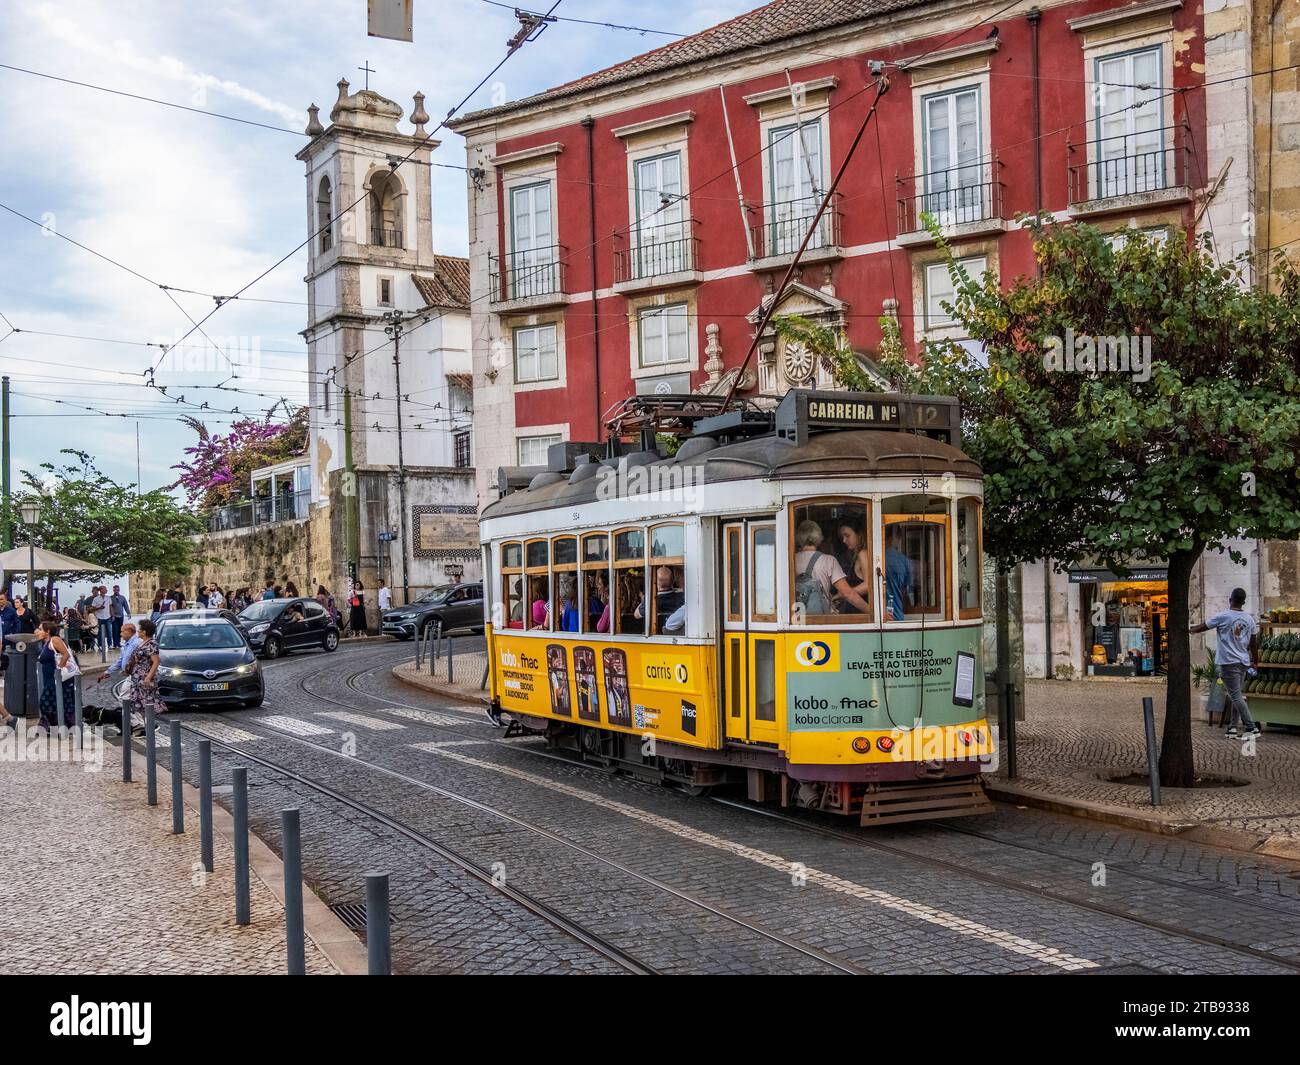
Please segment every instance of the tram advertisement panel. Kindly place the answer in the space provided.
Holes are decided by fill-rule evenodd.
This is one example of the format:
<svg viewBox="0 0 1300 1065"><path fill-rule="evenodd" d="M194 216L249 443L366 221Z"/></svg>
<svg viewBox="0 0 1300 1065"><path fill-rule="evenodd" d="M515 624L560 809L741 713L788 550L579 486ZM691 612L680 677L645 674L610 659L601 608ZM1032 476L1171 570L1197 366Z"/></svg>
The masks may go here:
<svg viewBox="0 0 1300 1065"><path fill-rule="evenodd" d="M710 665L715 652L711 645L624 645L568 640L559 632L547 639L493 633L492 652L495 658L495 692L503 709L529 715L633 730L699 746L709 746L717 742L718 731Z"/></svg>
<svg viewBox="0 0 1300 1065"><path fill-rule="evenodd" d="M983 715L984 697L980 650L981 628L973 627L857 633L810 633L801 638L787 638L787 719L789 731L827 731L910 728L920 716L925 725L959 724Z"/></svg>
<svg viewBox="0 0 1300 1065"><path fill-rule="evenodd" d="M602 662L607 700L606 704L610 724L626 726L631 726L633 721L631 694L629 689L626 652L617 648L607 648L602 651Z"/></svg>
<svg viewBox="0 0 1300 1065"><path fill-rule="evenodd" d="M591 722L599 722L601 702L597 677L595 652L591 647L579 646L573 650L575 679L577 687L578 719Z"/></svg>
<svg viewBox="0 0 1300 1065"><path fill-rule="evenodd" d="M552 644L546 647L548 674L552 712L558 716L571 717L571 703L566 650L562 645Z"/></svg>

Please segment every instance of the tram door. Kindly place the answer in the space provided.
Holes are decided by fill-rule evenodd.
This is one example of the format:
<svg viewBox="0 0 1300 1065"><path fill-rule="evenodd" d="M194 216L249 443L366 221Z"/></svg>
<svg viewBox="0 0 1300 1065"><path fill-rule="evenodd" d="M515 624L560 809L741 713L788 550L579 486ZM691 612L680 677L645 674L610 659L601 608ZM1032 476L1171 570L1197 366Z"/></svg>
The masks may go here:
<svg viewBox="0 0 1300 1065"><path fill-rule="evenodd" d="M777 744L781 733L777 715L776 634L777 611L776 596L777 575L776 526L773 520L743 520L722 525L722 547L724 578L723 615L722 620L725 688L726 736L730 740Z"/></svg>

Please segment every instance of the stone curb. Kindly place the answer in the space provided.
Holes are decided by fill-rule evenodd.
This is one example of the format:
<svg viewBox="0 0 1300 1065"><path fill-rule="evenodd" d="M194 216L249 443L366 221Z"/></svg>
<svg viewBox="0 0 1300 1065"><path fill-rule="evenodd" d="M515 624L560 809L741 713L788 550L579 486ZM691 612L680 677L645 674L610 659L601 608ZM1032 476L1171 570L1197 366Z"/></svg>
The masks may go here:
<svg viewBox="0 0 1300 1065"><path fill-rule="evenodd" d="M391 668L392 675L399 681L409 686L442 696L464 702L486 706L490 705L490 698L481 689L462 686L448 686L438 680L419 673L403 672L412 668L412 663L403 663Z"/></svg>
<svg viewBox="0 0 1300 1065"><path fill-rule="evenodd" d="M304 880L303 890L304 933L341 975L366 975L368 971L367 949L318 896ZM283 914L284 898L283 862L263 839L250 829L249 834L250 869L279 902ZM234 840L233 815L213 799L213 830L227 841L233 852ZM192 811L193 817L186 816L186 833L197 833L201 795L196 787L183 780L182 787L187 811ZM158 788L161 806L163 797L170 799L171 779L164 757L159 757L156 764ZM133 760L141 777L144 772L143 742L138 750L133 750ZM160 748L159 753L169 759L168 748Z"/></svg>
<svg viewBox="0 0 1300 1065"><path fill-rule="evenodd" d="M1167 835L1177 835L1190 841L1226 849L1300 862L1300 841L1291 838L1180 820L1155 810L1145 812L1021 788L1006 782L992 782L985 778L985 791L991 799L1010 804L1027 806L1133 829Z"/></svg>

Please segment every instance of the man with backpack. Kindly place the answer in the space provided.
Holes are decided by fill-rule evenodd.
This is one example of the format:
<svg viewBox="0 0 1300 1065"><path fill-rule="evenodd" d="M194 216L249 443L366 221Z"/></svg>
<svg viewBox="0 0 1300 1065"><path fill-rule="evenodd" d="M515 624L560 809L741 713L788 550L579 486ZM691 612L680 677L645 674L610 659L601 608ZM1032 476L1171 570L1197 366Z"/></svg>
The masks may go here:
<svg viewBox="0 0 1300 1065"><path fill-rule="evenodd" d="M1260 726L1253 720L1243 689L1246 679L1258 665L1258 624L1253 616L1243 610L1247 596L1244 589L1235 587L1230 594L1229 609L1214 615L1201 624L1190 626L1189 634L1200 634L1214 628L1217 636L1216 661L1219 676L1225 685L1230 711L1230 726L1225 734L1231 738L1261 734ZM1237 727L1239 720L1242 726L1240 734Z"/></svg>
<svg viewBox="0 0 1300 1065"><path fill-rule="evenodd" d="M810 519L799 523L795 535L795 601L805 617L833 615L837 613L832 597L837 594L860 612L866 614L870 613L870 604L854 590L841 565L835 557L819 550L825 539L820 524Z"/></svg>

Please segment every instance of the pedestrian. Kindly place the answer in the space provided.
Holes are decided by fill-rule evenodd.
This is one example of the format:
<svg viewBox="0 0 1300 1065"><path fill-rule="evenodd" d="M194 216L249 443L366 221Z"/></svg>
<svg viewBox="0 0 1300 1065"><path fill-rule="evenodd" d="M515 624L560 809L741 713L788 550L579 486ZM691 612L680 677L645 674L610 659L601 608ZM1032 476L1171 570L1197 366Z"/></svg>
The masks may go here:
<svg viewBox="0 0 1300 1065"><path fill-rule="evenodd" d="M151 706L157 714L166 712L166 708L158 693L157 675L160 657L159 647L155 638L157 625L150 620L142 620L139 625L139 643L124 667L131 680L130 695L133 711L143 715ZM123 725L124 733L128 726L125 721Z"/></svg>
<svg viewBox="0 0 1300 1065"><path fill-rule="evenodd" d="M18 619L14 608L10 603L6 592L0 590L0 673L4 673L8 663L8 643L3 638L10 634L19 632Z"/></svg>
<svg viewBox="0 0 1300 1065"><path fill-rule="evenodd" d="M92 603L98 623L98 641L106 646L108 641L111 628L111 621L110 604L107 586L96 587Z"/></svg>
<svg viewBox="0 0 1300 1065"><path fill-rule="evenodd" d="M41 727L53 728L58 726L58 693L55 684L62 684L63 725L69 727L75 725L75 677L80 671L75 658L68 646L58 634L58 621L46 620L41 622L35 633L43 645L38 658L41 671L40 720Z"/></svg>
<svg viewBox="0 0 1300 1065"><path fill-rule="evenodd" d="M186 609L186 601L183 594L179 588L175 588L171 593L170 597L172 605L171 610L182 610Z"/></svg>
<svg viewBox="0 0 1300 1065"><path fill-rule="evenodd" d="M361 581L357 580L353 584L349 602L350 609L349 616L349 629L353 635L368 634L364 596L364 587Z"/></svg>
<svg viewBox="0 0 1300 1065"><path fill-rule="evenodd" d="M300 594L294 582L286 578L284 589L284 596L290 598L297 598Z"/></svg>
<svg viewBox="0 0 1300 1065"><path fill-rule="evenodd" d="M231 600L231 609L237 614L241 614L250 604L249 591L247 587L240 586L235 592Z"/></svg>
<svg viewBox="0 0 1300 1065"><path fill-rule="evenodd" d="M219 585L214 582L210 587L209 596L209 608L213 610L222 610L226 605L226 598Z"/></svg>
<svg viewBox="0 0 1300 1065"><path fill-rule="evenodd" d="M121 592L120 585L114 585L109 601L110 625L110 633L114 649L120 649L122 629L130 611L129 601Z"/></svg>
<svg viewBox="0 0 1300 1065"><path fill-rule="evenodd" d="M1262 731L1252 718L1243 688L1248 672L1253 676L1258 667L1258 624L1253 616L1243 610L1247 597L1244 588L1234 588L1230 594L1229 609L1212 616L1204 623L1193 626L1188 630L1192 634L1203 633L1211 629L1215 629L1217 646L1215 660L1218 673L1224 684L1231 710L1229 727L1226 736L1236 738L1239 734L1237 726L1239 719L1242 726L1240 735L1259 735Z"/></svg>
<svg viewBox="0 0 1300 1065"><path fill-rule="evenodd" d="M123 644L118 660L101 673L96 680L96 684L101 683L112 674L126 672L132 655L139 646L141 642L135 623L128 621L122 625L121 634Z"/></svg>
<svg viewBox="0 0 1300 1065"><path fill-rule="evenodd" d="M284 598L284 592L282 586L276 585L273 589L273 599L279 599Z"/></svg>
<svg viewBox="0 0 1300 1065"><path fill-rule="evenodd" d="M207 609L209 606L210 596L209 598L208 586L205 584L199 586L196 592L195 600L196 606L200 609Z"/></svg>
<svg viewBox="0 0 1300 1065"><path fill-rule="evenodd" d="M34 612L28 609L24 597L15 597L14 604L14 610L17 624L16 631L23 633L32 634L36 633L37 622Z"/></svg>
<svg viewBox="0 0 1300 1065"><path fill-rule="evenodd" d="M392 595L386 580L381 580L381 584L378 592L378 603L381 613L391 608L392 604Z"/></svg>
<svg viewBox="0 0 1300 1065"><path fill-rule="evenodd" d="M329 617L337 624L338 616L334 598L328 591L322 583L318 587L315 599L326 611Z"/></svg>
<svg viewBox="0 0 1300 1065"><path fill-rule="evenodd" d="M97 615L93 608L88 604L82 619L82 645L84 650L92 650L97 646L99 638L99 623Z"/></svg>
<svg viewBox="0 0 1300 1065"><path fill-rule="evenodd" d="M276 592L274 586L274 582L271 580L267 580L263 591L260 598L263 600L270 600L276 598Z"/></svg>

